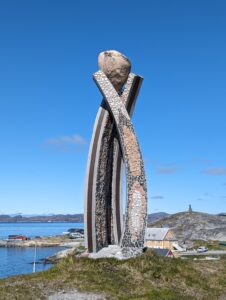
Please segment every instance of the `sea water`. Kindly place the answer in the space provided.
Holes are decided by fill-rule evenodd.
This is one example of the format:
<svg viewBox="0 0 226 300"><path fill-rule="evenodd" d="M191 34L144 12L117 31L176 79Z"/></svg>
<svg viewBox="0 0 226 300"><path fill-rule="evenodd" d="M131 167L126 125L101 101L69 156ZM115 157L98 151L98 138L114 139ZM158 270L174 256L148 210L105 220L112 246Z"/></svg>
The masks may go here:
<svg viewBox="0 0 226 300"><path fill-rule="evenodd" d="M15 275L22 274L32 273L33 269L34 255L35 252L34 247L22 248L10 248L0 247L0 278L3 278ZM57 235L61 234L66 231L70 228L83 228L83 223L56 223L50 222L52 223L0 223L0 239L4 239L8 237L8 235L15 234L20 234L25 235L29 237L40 236L50 236ZM44 264L42 260L47 257L52 255L61 250L66 249L61 247L43 247L41 248L37 247L36 258L36 271L42 271L47 269L51 267L51 264Z"/></svg>
<svg viewBox="0 0 226 300"><path fill-rule="evenodd" d="M4 239L8 238L8 235L25 235L29 237L42 236L52 236L61 234L66 231L70 228L82 228L84 227L83 223L52 222L45 223L37 222L35 223L0 223L0 239Z"/></svg>

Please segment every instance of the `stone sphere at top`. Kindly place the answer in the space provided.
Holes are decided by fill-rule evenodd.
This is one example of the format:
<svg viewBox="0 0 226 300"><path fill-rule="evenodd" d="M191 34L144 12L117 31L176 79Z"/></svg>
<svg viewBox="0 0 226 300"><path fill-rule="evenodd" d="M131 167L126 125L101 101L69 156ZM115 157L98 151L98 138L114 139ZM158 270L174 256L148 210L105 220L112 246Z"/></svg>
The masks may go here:
<svg viewBox="0 0 226 300"><path fill-rule="evenodd" d="M127 79L131 69L131 64L128 58L119 52L115 50L108 50L110 51L105 51L100 53L98 57L98 63L99 67L105 74L118 92L121 91L121 90Z"/></svg>

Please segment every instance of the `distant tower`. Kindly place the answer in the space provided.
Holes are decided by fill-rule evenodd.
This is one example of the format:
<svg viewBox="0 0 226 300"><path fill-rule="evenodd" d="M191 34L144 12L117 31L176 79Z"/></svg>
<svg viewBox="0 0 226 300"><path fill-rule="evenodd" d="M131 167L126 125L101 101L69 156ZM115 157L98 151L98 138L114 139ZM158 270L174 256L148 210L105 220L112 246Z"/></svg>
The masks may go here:
<svg viewBox="0 0 226 300"><path fill-rule="evenodd" d="M190 203L189 206L188 212L191 214L192 212L192 208Z"/></svg>

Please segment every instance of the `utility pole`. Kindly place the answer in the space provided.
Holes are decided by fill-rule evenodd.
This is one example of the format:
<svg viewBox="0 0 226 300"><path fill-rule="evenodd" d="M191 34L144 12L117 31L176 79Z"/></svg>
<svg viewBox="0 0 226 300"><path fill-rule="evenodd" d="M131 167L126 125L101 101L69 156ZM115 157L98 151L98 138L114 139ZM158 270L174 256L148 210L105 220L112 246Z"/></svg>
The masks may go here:
<svg viewBox="0 0 226 300"><path fill-rule="evenodd" d="M35 273L36 269L36 253L37 255L36 242L35 244L34 255L33 268L33 273Z"/></svg>

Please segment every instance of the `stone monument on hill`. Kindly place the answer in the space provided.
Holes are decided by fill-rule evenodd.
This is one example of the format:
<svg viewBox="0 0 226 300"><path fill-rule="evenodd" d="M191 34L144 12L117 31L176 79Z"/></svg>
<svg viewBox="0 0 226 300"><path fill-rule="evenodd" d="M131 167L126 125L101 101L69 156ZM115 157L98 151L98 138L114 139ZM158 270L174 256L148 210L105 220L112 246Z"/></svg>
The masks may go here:
<svg viewBox="0 0 226 300"><path fill-rule="evenodd" d="M144 245L144 240L147 218L147 193L143 159L131 120L131 118L137 97L143 78L130 72L131 65L129 60L119 52L111 50L100 53L98 60L100 70L92 75L103 97L103 99L97 114L90 146L87 168L85 195L85 231L86 247L90 253L97 252L110 245L118 245L124 255L131 256L141 252ZM123 222L121 186L122 184L122 170L124 162L126 173L126 192L127 190L125 221Z"/></svg>

